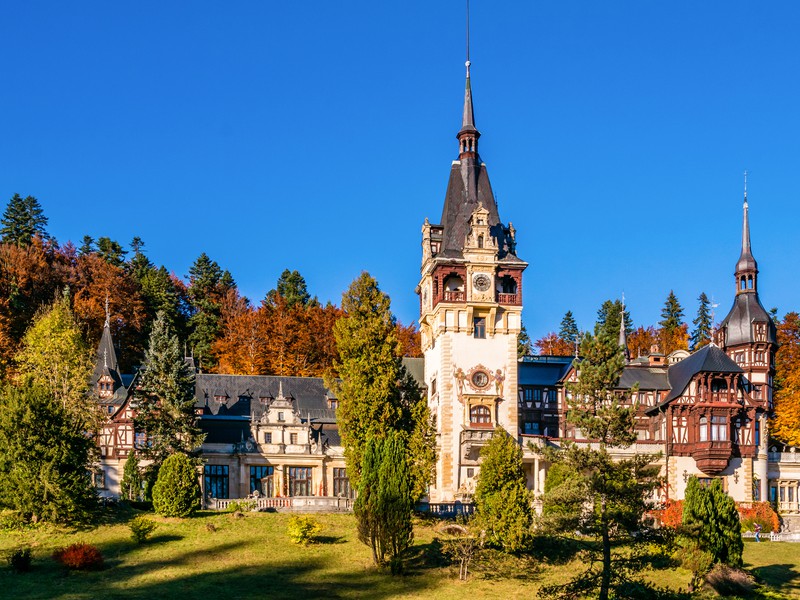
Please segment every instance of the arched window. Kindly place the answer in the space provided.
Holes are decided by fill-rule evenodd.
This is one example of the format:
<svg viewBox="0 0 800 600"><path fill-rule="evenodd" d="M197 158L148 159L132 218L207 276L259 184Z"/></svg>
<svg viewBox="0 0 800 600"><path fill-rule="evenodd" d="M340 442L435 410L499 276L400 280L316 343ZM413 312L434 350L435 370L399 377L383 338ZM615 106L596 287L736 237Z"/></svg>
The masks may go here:
<svg viewBox="0 0 800 600"><path fill-rule="evenodd" d="M740 290L745 290L746 288L746 279L743 275L740 280Z"/></svg>
<svg viewBox="0 0 800 600"><path fill-rule="evenodd" d="M470 408L470 419L471 425L486 426L491 426L491 413L489 408L484 405L477 405Z"/></svg>
<svg viewBox="0 0 800 600"><path fill-rule="evenodd" d="M699 441L702 442L708 441L708 421L707 417L703 416L699 418Z"/></svg>
<svg viewBox="0 0 800 600"><path fill-rule="evenodd" d="M718 378L714 378L711 383L711 391L715 393L727 390L728 388L727 383L724 379Z"/></svg>

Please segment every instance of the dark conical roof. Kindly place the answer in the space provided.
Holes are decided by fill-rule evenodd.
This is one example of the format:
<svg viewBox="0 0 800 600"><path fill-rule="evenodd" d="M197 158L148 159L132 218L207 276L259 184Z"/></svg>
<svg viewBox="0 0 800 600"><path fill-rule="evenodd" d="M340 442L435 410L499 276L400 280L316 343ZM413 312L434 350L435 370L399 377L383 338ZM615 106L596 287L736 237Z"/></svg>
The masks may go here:
<svg viewBox="0 0 800 600"><path fill-rule="evenodd" d="M107 318L98 348L96 357L96 361L91 384L95 385L100 378L104 375L110 376L115 382L114 389L122 385L122 381L118 369L118 362L110 330L110 326Z"/></svg>
<svg viewBox="0 0 800 600"><path fill-rule="evenodd" d="M757 322L767 323L767 337L765 341L777 345L777 330L769 314L761 304L757 293L742 293L736 295L733 306L728 314L722 322L720 328L725 331L725 346L732 346L756 342L752 325Z"/></svg>
<svg viewBox="0 0 800 600"><path fill-rule="evenodd" d="M740 256L737 262L736 269L737 274L744 271L757 271L757 263L751 252L749 218L749 209L747 200L745 195L743 207L742 247Z"/></svg>
<svg viewBox="0 0 800 600"><path fill-rule="evenodd" d="M478 132L475 125L474 110L472 96L471 84L469 70L469 61L467 64L467 71L464 104L462 122L462 127L459 133L472 132Z"/></svg>

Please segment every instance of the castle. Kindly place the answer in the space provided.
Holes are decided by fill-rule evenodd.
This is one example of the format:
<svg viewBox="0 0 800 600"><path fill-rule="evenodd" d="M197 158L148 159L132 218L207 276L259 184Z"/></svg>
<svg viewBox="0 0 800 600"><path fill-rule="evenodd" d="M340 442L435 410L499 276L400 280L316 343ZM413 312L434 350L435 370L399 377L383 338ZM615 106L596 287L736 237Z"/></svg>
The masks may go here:
<svg viewBox="0 0 800 600"><path fill-rule="evenodd" d="M440 223L423 222L420 280L416 290L420 299L420 328L424 358L404 361L426 393L436 432L437 465L427 498L433 505L469 501L480 471L480 451L498 424L516 436L522 446L528 484L536 496L542 493L548 465L528 445L558 445L563 439L589 444L580 431L566 423L567 383L578 377L571 357L517 357L523 302L523 274L528 264L516 255L516 228L501 222L485 163L480 158L468 60L461 130L457 132L458 158L452 163ZM618 384L620 390L636 388L638 442L620 453L661 453L660 463L666 484L660 492L664 499L682 499L689 476L722 480L724 489L737 501L773 501L790 527L798 510L800 463L795 454L768 448L768 417L772 404L776 327L758 297L758 265L751 251L748 205L745 193L741 253L735 267L733 305L710 344L692 354L682 351L628 360ZM226 499L256 495L272 506L286 506L287 499L302 499L307 505L330 499L329 507L348 508L341 500L353 498L336 423L337 397L317 378L196 374L196 415L206 437L200 452L204 461L203 493L209 504L222 507ZM99 347L93 386L97 399L108 416L100 435L101 461L98 483L107 495L117 494L126 456L141 440L133 428L132 395L138 376L121 374L107 323ZM619 344L626 345L623 327Z"/></svg>

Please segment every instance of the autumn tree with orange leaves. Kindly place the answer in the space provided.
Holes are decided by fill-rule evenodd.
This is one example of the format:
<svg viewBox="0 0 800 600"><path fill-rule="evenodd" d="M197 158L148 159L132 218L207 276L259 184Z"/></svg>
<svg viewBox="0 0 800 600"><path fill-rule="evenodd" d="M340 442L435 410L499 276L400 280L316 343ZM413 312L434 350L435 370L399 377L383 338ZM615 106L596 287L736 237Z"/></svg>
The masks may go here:
<svg viewBox="0 0 800 600"><path fill-rule="evenodd" d="M779 346L775 359L775 369L774 416L772 422L772 435L781 442L794 446L800 445L800 315L796 312L788 312L782 321L777 322L777 338Z"/></svg>
<svg viewBox="0 0 800 600"><path fill-rule="evenodd" d="M572 356L575 351L574 345L563 339L557 333L551 332L543 337L535 341L534 345L539 355L562 356Z"/></svg>

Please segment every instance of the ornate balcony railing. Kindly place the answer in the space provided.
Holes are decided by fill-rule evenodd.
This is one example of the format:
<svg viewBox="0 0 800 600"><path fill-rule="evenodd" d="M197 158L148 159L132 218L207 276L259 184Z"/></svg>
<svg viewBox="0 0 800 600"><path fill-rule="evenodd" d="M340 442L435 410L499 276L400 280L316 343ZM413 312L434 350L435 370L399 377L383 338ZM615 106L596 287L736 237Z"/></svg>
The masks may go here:
<svg viewBox="0 0 800 600"><path fill-rule="evenodd" d="M520 295L516 293L501 293L497 292L497 301L499 304L514 305L518 305L520 302Z"/></svg>
<svg viewBox="0 0 800 600"><path fill-rule="evenodd" d="M444 291L443 296L443 300L446 302L465 302L465 291Z"/></svg>

